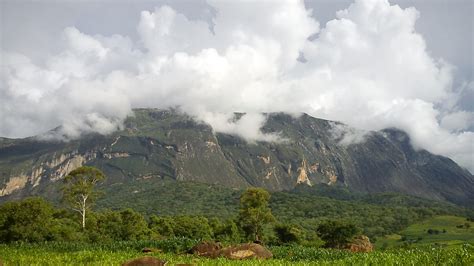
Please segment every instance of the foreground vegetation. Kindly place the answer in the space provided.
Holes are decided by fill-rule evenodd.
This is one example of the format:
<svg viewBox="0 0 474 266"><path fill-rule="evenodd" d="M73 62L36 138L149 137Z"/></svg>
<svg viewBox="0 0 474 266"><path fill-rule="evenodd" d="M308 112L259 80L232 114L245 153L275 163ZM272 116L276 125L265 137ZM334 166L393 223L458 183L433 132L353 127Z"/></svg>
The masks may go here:
<svg viewBox="0 0 474 266"><path fill-rule="evenodd" d="M152 256L168 261L170 266L180 263L190 263L200 265L326 265L474 265L474 247L467 245L452 249L433 248L427 249L399 249L384 251L377 251L370 253L355 253L339 250L297 246L275 246L270 248L274 255L273 259L265 261L252 260L242 261L233 261L222 258L214 259L209 259L186 254L186 250L196 243L194 240L178 238L159 241L146 241L118 242L107 244L65 243L54 243L56 242L29 244L19 243L7 245L0 245L0 257L6 265L79 265L83 264L92 265L119 265L127 260L143 256L140 250L144 247L159 247L163 252L153 253Z"/></svg>
<svg viewBox="0 0 474 266"><path fill-rule="evenodd" d="M7 265L75 265L79 264L110 265L119 264L129 259L143 256L140 251L147 246L157 250L152 255L172 263L186 263L212 265L289 265L335 265L374 264L387 265L424 264L472 265L474 232L470 210L446 204L393 194L367 195L354 194L342 188L315 188L301 187L291 192L270 193L260 188L250 188L244 191L221 190L222 194L215 194L210 185L201 191L202 186L196 184L191 190L173 184L179 191L172 191L165 186L160 199L165 198L172 203L158 211L151 205L141 205L140 197L123 200L128 193L121 193L114 207L97 209L91 208L100 194L95 185L106 177L98 170L91 167L82 167L73 171L64 180L62 207L58 207L42 198L29 198L0 205L0 244L0 259ZM223 258L213 259L200 258L186 253L195 245L204 240L219 241L226 245L255 241L269 247L274 255L272 260L263 262L257 261L234 262ZM347 250L362 233L370 235L374 241L379 236L379 250L371 253L351 253ZM173 193L183 201L183 206L195 206L193 215L182 215L172 196L166 198L166 193ZM215 198L223 197L231 202L231 209L221 213ZM139 211L148 206L144 214L122 205L126 202L133 202ZM216 207L212 212L202 205L202 197ZM364 235L367 244L362 251L372 251L372 246ZM173 213L161 212L175 208ZM237 192L237 204L232 205ZM385 235L399 231L399 235ZM107 206L107 201L101 203L102 207ZM470 216L464 218L452 214Z"/></svg>
<svg viewBox="0 0 474 266"><path fill-rule="evenodd" d="M330 242L342 236L343 242L357 232L357 228L341 221L330 221L320 224L317 231L313 234L293 225L279 223L266 228L260 232L274 255L273 259L266 261L233 261L223 258L209 259L187 254L191 247L206 239L221 240L225 245L252 240L252 234L247 235L237 220L227 220L197 216L152 216L147 219L139 213L129 209L114 211L91 212L84 229L77 214L63 209L54 209L51 204L40 198L31 198L25 200L3 204L0 208L0 238L4 244L0 244L0 260L6 265L118 265L128 260L143 256L142 249L148 247L160 249L151 256L168 261L172 265L180 263L189 263L197 265L378 265L474 265L474 256L472 222L465 218L452 216L437 216L420 223L414 224L401 232L405 239L392 240L385 238L380 238L381 247L370 253L352 253L345 250L322 248L323 244L336 247L342 244ZM436 241L430 240L411 242L420 235L438 237ZM438 244L440 236L447 241L455 242L451 246ZM248 219L243 214L239 214L240 219ZM392 241L390 245L384 245L387 241Z"/></svg>

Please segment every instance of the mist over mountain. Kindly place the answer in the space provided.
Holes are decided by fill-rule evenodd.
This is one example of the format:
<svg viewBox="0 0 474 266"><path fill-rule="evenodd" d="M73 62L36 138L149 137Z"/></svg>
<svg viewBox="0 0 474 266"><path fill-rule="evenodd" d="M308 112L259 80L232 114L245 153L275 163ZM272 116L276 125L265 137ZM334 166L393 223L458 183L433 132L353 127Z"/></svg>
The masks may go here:
<svg viewBox="0 0 474 266"><path fill-rule="evenodd" d="M71 139L90 133L109 134L121 127L134 108L149 107L164 109L178 107L187 114L211 125L216 132L239 135L250 141L274 140L275 136L265 134L258 129L266 123L263 112L307 113L315 117L338 121L367 131L395 127L406 132L416 148L449 157L464 167L473 171L474 115L471 109L466 109L466 98L473 95L474 87L472 80L467 80L459 86L452 85L456 68L444 59L433 56L415 25L422 14L413 7L403 8L386 0L358 0L335 13L333 19L322 25L303 1L207 1L206 6L213 11L208 18L187 16L168 5L159 5L149 10L143 10L131 26L136 29L135 34L92 34L81 29L81 25L68 25L48 43L58 49L44 54L43 59L32 58L15 50L1 50L2 68L0 83L0 137L25 137L39 134L60 125L60 137ZM232 122L233 112L244 112L248 115L237 123ZM469 51L459 51L466 58Z"/></svg>
<svg viewBox="0 0 474 266"><path fill-rule="evenodd" d="M23 139L0 139L0 156L1 200L24 197L37 194L44 195L58 188L61 179L72 170L83 165L96 166L108 175L106 186L110 188L115 184L130 184L142 180L149 182L178 181L193 181L235 188L258 186L274 191L289 190L299 186L318 186L323 184L344 187L361 193L394 192L465 205L474 204L474 177L470 172L462 168L449 158L432 154L425 150L414 150L409 137L405 132L392 128L364 133L340 123L315 118L308 115L293 116L282 113L262 113L266 120L260 131L276 138L271 141L248 141L238 135L215 132L209 124L202 122L176 110L134 109L134 115L125 120L123 129L108 135L88 134L77 139L66 142L35 137ZM245 118L246 114L238 113L233 116L236 123Z"/></svg>

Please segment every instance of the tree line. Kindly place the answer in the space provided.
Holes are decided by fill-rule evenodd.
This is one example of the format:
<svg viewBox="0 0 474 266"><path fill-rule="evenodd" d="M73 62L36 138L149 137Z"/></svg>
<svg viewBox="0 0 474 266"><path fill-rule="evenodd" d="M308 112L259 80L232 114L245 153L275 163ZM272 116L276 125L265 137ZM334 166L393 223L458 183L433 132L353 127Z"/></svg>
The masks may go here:
<svg viewBox="0 0 474 266"><path fill-rule="evenodd" d="M7 202L0 206L0 242L7 243L18 241L32 242L53 241L73 241L96 242L119 241L154 240L178 237L201 240L213 240L230 243L234 243L252 241L278 245L292 243L307 245L318 246L323 244L328 247L338 247L350 241L353 236L360 233L360 229L353 224L334 220L329 220L321 223L314 231L305 229L296 224L278 222L273 215L269 206L270 194L262 188L250 188L243 192L240 198L240 205L235 217L226 219L184 215L172 216L161 216L153 215L146 217L132 209L93 211L92 206L101 193L96 189L96 185L105 180L105 175L98 169L91 167L80 167L69 174L63 181L62 196L63 208L57 208L43 198L35 197L17 201Z"/></svg>

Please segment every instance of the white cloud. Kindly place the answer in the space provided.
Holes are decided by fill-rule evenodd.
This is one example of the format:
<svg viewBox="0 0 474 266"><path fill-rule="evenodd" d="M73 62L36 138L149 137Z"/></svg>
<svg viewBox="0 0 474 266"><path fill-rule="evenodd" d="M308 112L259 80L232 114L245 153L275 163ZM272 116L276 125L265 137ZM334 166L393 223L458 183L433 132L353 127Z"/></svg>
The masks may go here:
<svg viewBox="0 0 474 266"><path fill-rule="evenodd" d="M212 125L214 130L217 132L227 133L239 136L250 142L262 141L277 142L286 141L277 133L269 133L265 134L260 131L260 129L267 119L266 116L261 113L247 113L237 120L234 114L230 113L223 113L208 112L204 113L200 113L198 118L207 123Z"/></svg>
<svg viewBox="0 0 474 266"><path fill-rule="evenodd" d="M259 130L266 119L260 112L282 111L294 113L305 112L314 116L341 121L364 130L376 130L388 127L399 127L409 133L415 146L450 157L473 172L473 132L467 131L472 124L472 114L458 110L459 93L452 89L452 66L440 59L432 58L427 51L424 39L415 30L414 25L420 14L413 8L403 9L384 0L358 0L348 8L337 13L337 18L328 22L320 31L318 22L312 17L301 1L209 1L217 12L212 30L204 21L191 20L167 6L156 8L153 12L143 11L137 29L140 39L135 41L125 36L90 36L73 27L66 28L61 39L63 50L38 66L23 56L3 51L2 80L0 91L0 136L21 137L44 132L58 125L63 125L61 134L77 138L81 133L94 131L106 134L118 128L133 107L154 107L165 108L179 106L185 112L212 125L215 131L237 134L251 141L277 139L278 135L264 134ZM234 112L249 113L237 122L230 122ZM359 133L347 138L346 142L363 140ZM307 62L303 63L297 60L302 52Z"/></svg>
<svg viewBox="0 0 474 266"><path fill-rule="evenodd" d="M451 131L461 131L469 129L469 128L474 126L474 112L458 111L456 112L450 113L442 117L441 122L441 127Z"/></svg>
<svg viewBox="0 0 474 266"><path fill-rule="evenodd" d="M337 141L338 141L339 145L343 145L346 146L354 144L363 143L366 139L366 137L368 137L369 132L355 128L351 127L347 125L334 122L330 122L331 126L331 133L333 138Z"/></svg>

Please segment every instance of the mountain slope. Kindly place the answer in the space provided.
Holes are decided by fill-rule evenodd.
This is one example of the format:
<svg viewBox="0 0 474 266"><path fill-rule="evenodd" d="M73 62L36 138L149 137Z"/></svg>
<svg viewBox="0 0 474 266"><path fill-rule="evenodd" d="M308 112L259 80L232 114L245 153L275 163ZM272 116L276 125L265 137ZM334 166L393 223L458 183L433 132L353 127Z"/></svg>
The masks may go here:
<svg viewBox="0 0 474 266"><path fill-rule="evenodd" d="M107 185L145 179L160 182L164 179L173 179L179 181L194 181L221 185L233 188L243 188L249 186L260 186L275 191L292 189L298 184L316 186L321 183L347 187L358 192L397 192L437 200L445 200L464 205L474 204L474 176L447 158L434 155L426 151L416 151L411 147L408 135L401 131L393 129L367 133L365 141L348 145L339 144L343 137L337 129L345 125L303 115L298 118L279 113L270 113L262 132L279 132L283 140L276 143L265 142L249 143L236 136L224 134L214 134L211 127L177 112L152 109L137 109L125 123L125 129L107 136L91 135L69 142L44 142L32 138L13 140L0 138L0 181L3 185L0 194L4 200L51 191L62 177L74 168L84 164L97 166L108 175Z"/></svg>

